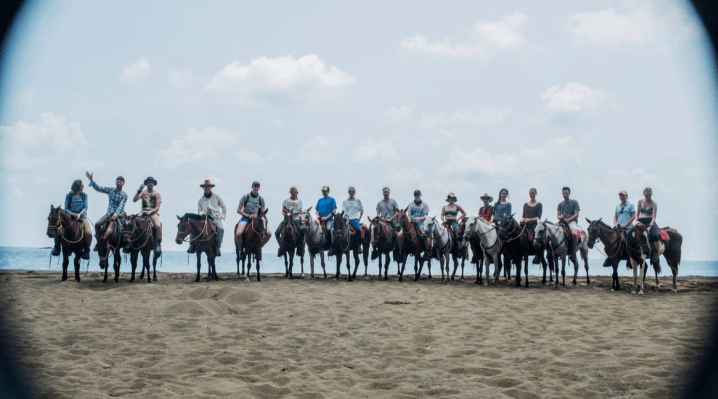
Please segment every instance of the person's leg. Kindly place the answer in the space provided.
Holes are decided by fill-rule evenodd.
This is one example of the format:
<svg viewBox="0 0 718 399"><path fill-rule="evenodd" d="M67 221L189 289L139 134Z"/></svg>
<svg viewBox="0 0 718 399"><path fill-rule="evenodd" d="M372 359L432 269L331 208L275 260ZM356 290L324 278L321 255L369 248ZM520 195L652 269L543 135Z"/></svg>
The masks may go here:
<svg viewBox="0 0 718 399"><path fill-rule="evenodd" d="M363 251L362 246L361 227L359 222L357 219L353 219L349 221L351 222L350 223L355 230L354 237L354 239L357 245L356 253L361 255Z"/></svg>
<svg viewBox="0 0 718 399"><path fill-rule="evenodd" d="M101 235L100 237L100 232L102 228L103 225L107 222L109 218L107 215L104 215L99 218L95 224L95 236L98 242L99 242ZM97 251L97 242L95 246L92 251Z"/></svg>
<svg viewBox="0 0 718 399"><path fill-rule="evenodd" d="M331 247L333 240L333 225L334 221L333 218L328 219L330 220L325 221L325 224L327 232L327 244L330 245L328 253L328 256L333 256L334 252L333 247Z"/></svg>
<svg viewBox="0 0 718 399"><path fill-rule="evenodd" d="M84 247L82 255L83 259L89 259L89 254L92 241L92 227L89 221L90 220L86 218L82 220L84 231L84 238L83 236L84 243Z"/></svg>
<svg viewBox="0 0 718 399"><path fill-rule="evenodd" d="M244 239L243 235L247 224L247 219L242 217L242 221L238 224L235 234L241 252L244 252Z"/></svg>
<svg viewBox="0 0 718 399"><path fill-rule="evenodd" d="M281 241L281 231L287 222L283 220L276 229L274 234L278 244L278 252L277 256L280 257L283 255L283 249Z"/></svg>
<svg viewBox="0 0 718 399"><path fill-rule="evenodd" d="M569 223L569 226L571 234L571 241L572 245L571 252L577 251L578 247L578 229L576 221Z"/></svg>
<svg viewBox="0 0 718 399"><path fill-rule="evenodd" d="M152 222L156 233L155 240L155 253L157 254L161 253L162 229L161 223L159 218L159 214L155 213L150 215L150 219Z"/></svg>

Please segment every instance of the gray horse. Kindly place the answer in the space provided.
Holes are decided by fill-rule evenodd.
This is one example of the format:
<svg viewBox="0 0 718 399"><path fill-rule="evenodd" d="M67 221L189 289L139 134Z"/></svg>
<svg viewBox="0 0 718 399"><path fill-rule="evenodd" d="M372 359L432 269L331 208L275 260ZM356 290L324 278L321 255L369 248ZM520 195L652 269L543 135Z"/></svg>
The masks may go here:
<svg viewBox="0 0 718 399"><path fill-rule="evenodd" d="M478 237L480 241L484 257L484 261L486 268L486 280L484 283L485 287L489 285L489 267L490 263L495 263L495 269L494 275L495 279L495 283L499 284L499 274L502 264L500 259L503 243L499 238L497 228L479 216L472 216L467 220L464 235L464 240L468 242L473 237ZM478 270L476 284L481 284L481 270Z"/></svg>
<svg viewBox="0 0 718 399"><path fill-rule="evenodd" d="M576 256L576 252L580 252L580 255L584 262L584 266L587 274L587 285L590 285L590 281L587 257L588 253L588 235L584 227L578 226L581 236L576 248L569 254L568 243L569 238L566 237L563 226L551 223L545 220L539 222L534 230L534 248L538 249L545 245L547 250L547 254L553 258L554 269L556 272L556 281L555 286L557 289L559 283L558 274L558 259L560 256L562 263L562 283L564 288L566 288L565 279L565 274L566 257L574 264L574 271L573 286L577 285L578 263Z"/></svg>
<svg viewBox="0 0 718 399"><path fill-rule="evenodd" d="M422 229L423 237L427 238L431 235L434 239L434 247L436 251L436 255L440 263L440 268L442 276L442 282L444 282L444 265L446 265L446 281L449 282L449 266L450 256L453 255L454 265L454 274L458 266L457 257L453 250L456 244L448 230L443 224L437 222L436 217L427 218ZM430 274L430 261L426 263ZM420 268L417 278L422 273Z"/></svg>
<svg viewBox="0 0 718 399"><path fill-rule="evenodd" d="M324 256L324 249L327 241L319 221L313 219L310 213L311 205L307 210L303 210L299 215L300 231L305 237L305 239L309 253L311 276L314 280L314 258L317 253L320 253L321 265L323 270L324 278L327 279Z"/></svg>

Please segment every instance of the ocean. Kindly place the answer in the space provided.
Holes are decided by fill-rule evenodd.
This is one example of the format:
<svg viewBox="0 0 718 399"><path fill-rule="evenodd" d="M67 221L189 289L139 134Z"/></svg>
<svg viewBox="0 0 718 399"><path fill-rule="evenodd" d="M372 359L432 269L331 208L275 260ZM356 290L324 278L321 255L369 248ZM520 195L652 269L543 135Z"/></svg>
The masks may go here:
<svg viewBox="0 0 718 399"><path fill-rule="evenodd" d="M0 247L0 270L13 269L62 271L61 257L51 257L49 248L4 247ZM161 264L158 259L157 272L186 273L196 272L196 255L189 255L185 252L164 251ZM718 276L718 261L698 261L684 260L679 267L679 276ZM283 258L277 258L276 249L266 251L261 266L261 273L284 273ZM222 256L216 259L217 273L231 273L237 271L234 251L225 250ZM589 259L589 275L594 276L610 276L612 272L611 267L602 267L603 259ZM93 252L88 266L87 260L82 262L81 271L100 272L97 254ZM325 258L328 275L336 271L336 257ZM529 263L529 276L542 276L542 270L540 266ZM371 276L378 274L378 262L369 260L368 272ZM120 272L131 272L129 258L123 255L123 261ZM624 261L618 269L619 276L632 276L632 271L625 267ZM475 266L466 261L464 275L476 275ZM662 271L661 276L670 276L671 272L664 259L661 257ZM435 259L432 263L432 276L441 276L438 263ZM413 274L413 258L409 257L405 273ZM300 270L299 258L295 256L294 273L298 274ZM389 274L397 274L396 262L392 262L389 268ZM308 256L305 255L304 269L307 274L310 270ZM322 273L318 256L315 262L315 273ZM206 258L202 256L202 273L207 274ZM346 260L342 259L342 273L346 273ZM582 263L580 263L579 276L585 276ZM363 275L364 267L362 263L356 273ZM567 264L567 275L573 273L573 267ZM653 276L653 270L649 269L649 276ZM422 274L428 274L425 266ZM450 269L453 271L453 262ZM352 258L352 271L354 266ZM459 268L457 275L461 274ZM72 262L69 269L72 270Z"/></svg>

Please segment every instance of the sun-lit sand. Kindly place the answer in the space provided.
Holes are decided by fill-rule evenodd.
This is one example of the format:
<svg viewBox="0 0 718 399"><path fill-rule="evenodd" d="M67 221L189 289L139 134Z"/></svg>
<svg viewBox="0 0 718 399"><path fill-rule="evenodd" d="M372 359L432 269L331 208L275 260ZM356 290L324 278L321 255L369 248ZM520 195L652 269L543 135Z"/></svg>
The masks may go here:
<svg viewBox="0 0 718 399"><path fill-rule="evenodd" d="M705 354L702 348L715 316L718 282L716 278L679 278L679 294L669 292L669 279L663 278L660 292L653 291L650 279L644 297L629 295L631 279L622 278L622 292L609 292L610 277L593 277L591 288L581 279L579 286L561 290L543 286L533 277L529 289L503 285L480 288L470 280L441 285L438 280L413 282L362 280L356 282L301 279L290 281L275 275L248 282L223 273L222 281L194 283L192 274L160 274L157 283L129 282L125 272L118 283L102 283L98 273L82 274L82 282L60 282L60 274L4 270L0 275L0 295L5 326L15 347L14 355L33 378L35 392L47 398L88 398L117 397L136 398L209 397L258 398L406 398L424 396L447 398L506 397L520 398L673 397L684 388L692 368Z"/></svg>

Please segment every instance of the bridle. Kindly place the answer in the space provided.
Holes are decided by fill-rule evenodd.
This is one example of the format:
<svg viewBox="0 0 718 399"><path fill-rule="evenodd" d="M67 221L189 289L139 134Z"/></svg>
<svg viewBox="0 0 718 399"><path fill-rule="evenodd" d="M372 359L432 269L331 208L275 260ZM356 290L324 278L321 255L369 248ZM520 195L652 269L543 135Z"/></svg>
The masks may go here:
<svg viewBox="0 0 718 399"><path fill-rule="evenodd" d="M589 225L588 232L588 239L594 241L594 242L598 241L602 241L599 236L599 228L602 227L601 224L596 221ZM618 242L619 243L617 251L612 255L610 256L604 253L599 250L602 254L608 258L612 258L622 252L622 246L627 245L627 241L622 240L620 232L618 238L608 245L604 244L604 249L611 247ZM591 228L594 223L596 223L595 227L596 233L596 237L591 237Z"/></svg>
<svg viewBox="0 0 718 399"><path fill-rule="evenodd" d="M62 223L63 222L61 214L61 209L59 206L57 209L57 222L55 225L49 224L47 229L54 229L61 238L68 244L74 244L80 242L84 237L84 229L80 229L80 238L75 241L71 241L67 239L64 235L64 227ZM72 228L73 225L77 225L77 220L72 220L67 228Z"/></svg>
<svg viewBox="0 0 718 399"><path fill-rule="evenodd" d="M512 219L513 223L510 222L513 227L512 231L507 231L499 225L499 231L504 231L507 237L511 237L512 233L516 231L517 230L517 226L516 221ZM520 238L523 234L526 228L526 224L523 224L523 227L520 233L516 236L512 238L507 239L505 242L511 242L515 240Z"/></svg>
<svg viewBox="0 0 718 399"><path fill-rule="evenodd" d="M335 227L332 232L336 239L338 239L339 247L342 252L346 252L350 245L348 230L349 228L346 220L342 217L343 218L335 218L335 223ZM342 242L345 236L347 243L346 247L343 247ZM342 227L337 230L336 225L338 221L341 226ZM346 229L346 234L345 232Z"/></svg>
<svg viewBox="0 0 718 399"><path fill-rule="evenodd" d="M185 217L185 231L180 231L178 228L178 235L184 234L183 242L204 242L208 241L214 237L216 233L216 229L211 235L207 234L208 221L209 217L205 216L203 227L199 234L196 234L194 239L190 237L191 226L190 222L190 218ZM203 236L201 235L205 235L209 236L203 240L198 239Z"/></svg>
<svg viewBox="0 0 718 399"><path fill-rule="evenodd" d="M132 229L128 235L128 230L124 231L126 240L129 240L130 250L134 251L145 247L149 240L151 236L151 232L152 224L148 221L148 225L147 229L144 233L140 232L140 234L136 239L131 239L137 229L136 221L137 217L132 217ZM144 236L146 237L145 241L142 245L138 247L134 247L134 243L140 240Z"/></svg>

